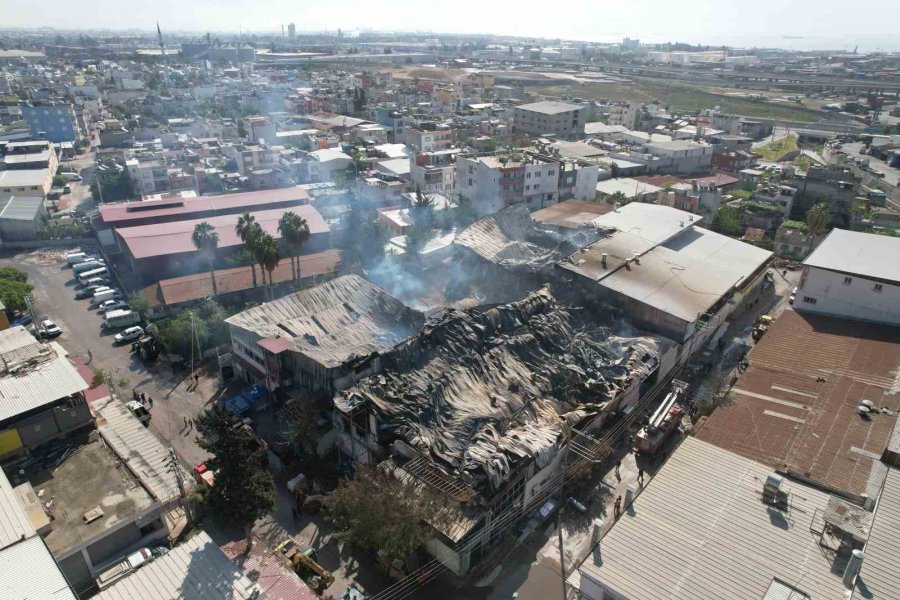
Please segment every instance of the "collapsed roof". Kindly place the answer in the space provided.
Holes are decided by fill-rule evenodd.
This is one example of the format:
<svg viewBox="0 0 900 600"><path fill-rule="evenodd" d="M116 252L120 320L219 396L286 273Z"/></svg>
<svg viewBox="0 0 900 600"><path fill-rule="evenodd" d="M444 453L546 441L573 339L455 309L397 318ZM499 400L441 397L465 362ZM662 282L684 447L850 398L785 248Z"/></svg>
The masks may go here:
<svg viewBox="0 0 900 600"><path fill-rule="evenodd" d="M571 241L561 235L539 229L535 226L525 204L516 204L478 220L462 231L454 242L457 246L466 248L486 261L509 267L523 267L534 271L551 266L557 260L569 254L590 241L586 236L582 244ZM572 234L576 237L580 234Z"/></svg>
<svg viewBox="0 0 900 600"><path fill-rule="evenodd" d="M420 328L424 318L421 313L410 308L380 288L356 275L347 275L242 312L227 319L227 323L254 333L263 339L261 345L274 352L289 350L303 354L326 368L336 368L346 362L375 353L384 352L407 338Z"/></svg>
<svg viewBox="0 0 900 600"><path fill-rule="evenodd" d="M582 326L579 321L585 310L561 308L546 287L518 301L484 311L447 309L433 317L419 333L384 357L387 367L384 373L366 378L336 397L337 409L349 412L369 401L375 407L382 441L400 439L426 457L444 474L488 495L500 489L517 467L534 459L540 469L551 462L565 438L567 430L612 407L611 403L637 379L644 379L658 364L660 339L613 337L607 328Z"/></svg>

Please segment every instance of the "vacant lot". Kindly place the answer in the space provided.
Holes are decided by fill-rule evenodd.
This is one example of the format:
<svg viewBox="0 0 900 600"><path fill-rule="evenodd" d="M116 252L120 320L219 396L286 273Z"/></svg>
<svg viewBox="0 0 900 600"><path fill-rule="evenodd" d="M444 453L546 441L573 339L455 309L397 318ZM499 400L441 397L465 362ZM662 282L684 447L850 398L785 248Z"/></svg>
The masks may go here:
<svg viewBox="0 0 900 600"><path fill-rule="evenodd" d="M672 81L646 78L635 78L632 84L585 84L566 86L547 86L529 87L530 91L548 95L558 95L575 96L592 99L604 99L614 101L630 101L649 102L658 100L665 106L677 111L692 112L719 106L727 113L760 118L769 118L813 122L825 117L824 113L797 106L780 103L715 93L705 88Z"/></svg>

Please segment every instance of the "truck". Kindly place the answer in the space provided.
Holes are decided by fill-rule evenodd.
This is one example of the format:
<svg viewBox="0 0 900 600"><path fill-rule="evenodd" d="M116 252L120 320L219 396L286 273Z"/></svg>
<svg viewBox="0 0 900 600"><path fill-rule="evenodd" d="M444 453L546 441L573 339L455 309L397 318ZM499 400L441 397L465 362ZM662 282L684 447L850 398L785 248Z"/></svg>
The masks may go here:
<svg viewBox="0 0 900 600"><path fill-rule="evenodd" d="M752 331L752 339L755 341L759 341L768 330L772 323L774 322L774 318L768 315L762 315L757 320ZM792 293L792 296L796 297L796 287Z"/></svg>
<svg viewBox="0 0 900 600"><path fill-rule="evenodd" d="M68 266L72 266L85 261L86 253L78 251L66 254L66 262Z"/></svg>
<svg viewBox="0 0 900 600"><path fill-rule="evenodd" d="M103 326L108 329L119 329L140 323L141 319L140 315L137 311L121 309L107 312L104 316L104 321Z"/></svg>
<svg viewBox="0 0 900 600"><path fill-rule="evenodd" d="M638 433L635 437L634 450L636 454L655 455L678 427L684 414L684 407L682 403L682 397L688 386L684 381L672 380L671 390L665 397L662 402L652 414L647 423Z"/></svg>
<svg viewBox="0 0 900 600"><path fill-rule="evenodd" d="M106 290L96 291L93 296L92 300L92 304L97 305L107 300L116 299L122 297L119 291L115 289L108 289Z"/></svg>
<svg viewBox="0 0 900 600"><path fill-rule="evenodd" d="M88 280L94 278L104 276L108 274L108 269L104 266L97 267L98 268L82 272L77 274L77 278L79 282L83 284Z"/></svg>

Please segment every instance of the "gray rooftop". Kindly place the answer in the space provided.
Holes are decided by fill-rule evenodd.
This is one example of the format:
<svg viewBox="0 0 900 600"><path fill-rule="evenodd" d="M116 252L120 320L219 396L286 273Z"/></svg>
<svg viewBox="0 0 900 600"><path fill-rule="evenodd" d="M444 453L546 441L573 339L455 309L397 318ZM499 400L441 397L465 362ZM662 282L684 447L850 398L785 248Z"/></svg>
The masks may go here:
<svg viewBox="0 0 900 600"><path fill-rule="evenodd" d="M834 228L810 256L804 261L804 265L893 282L900 282L900 248L900 238L864 233Z"/></svg>
<svg viewBox="0 0 900 600"><path fill-rule="evenodd" d="M821 515L831 498L828 494L792 481L782 485L790 491L790 511L778 510L762 501L763 484L771 468L688 436L601 542L599 549L586 560L572 579L579 579L582 591L597 590L591 580L598 581L623 598L646 600L740 600L765 598L774 581L786 582L812 599L838 599L847 596L841 578L843 564L834 564L833 554L821 546L815 532L822 529Z"/></svg>
<svg viewBox="0 0 900 600"><path fill-rule="evenodd" d="M866 546L863 564L853 597L854 600L874 598L878 600L900 600L900 573L897 569L897 560L900 555L900 470L891 467L888 472L881 495L879 499L870 535Z"/></svg>
<svg viewBox="0 0 900 600"><path fill-rule="evenodd" d="M76 596L72 591L41 537L36 535L0 551L0 597L12 600L75 600Z"/></svg>
<svg viewBox="0 0 900 600"><path fill-rule="evenodd" d="M423 315L407 306L380 288L356 275L347 275L325 283L239 313L226 320L229 324L255 333L265 339L309 357L327 368L338 367L346 361L387 350L416 332L424 321Z"/></svg>
<svg viewBox="0 0 900 600"><path fill-rule="evenodd" d="M0 171L0 187L21 187L40 186L44 185L48 177L48 169L32 169L8 170Z"/></svg>
<svg viewBox="0 0 900 600"><path fill-rule="evenodd" d="M553 115L573 111L584 109L585 107L581 105L557 101L542 101L518 106L515 108L549 115Z"/></svg>
<svg viewBox="0 0 900 600"><path fill-rule="evenodd" d="M42 197L32 196L19 196L15 195L6 200L0 200L0 220L33 221L40 212L44 201Z"/></svg>
<svg viewBox="0 0 900 600"><path fill-rule="evenodd" d="M0 469L0 549L5 548L25 538L34 536L36 532L23 507L5 474Z"/></svg>
<svg viewBox="0 0 900 600"><path fill-rule="evenodd" d="M94 600L174 600L267 600L267 595L235 566L205 532L202 532L172 549L166 554L133 572L96 596Z"/></svg>

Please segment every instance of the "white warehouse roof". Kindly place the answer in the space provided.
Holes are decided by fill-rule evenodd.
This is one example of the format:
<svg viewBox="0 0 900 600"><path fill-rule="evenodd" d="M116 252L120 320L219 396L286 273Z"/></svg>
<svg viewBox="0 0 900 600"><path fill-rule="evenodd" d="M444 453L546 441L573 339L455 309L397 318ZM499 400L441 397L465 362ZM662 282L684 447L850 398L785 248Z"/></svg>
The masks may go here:
<svg viewBox="0 0 900 600"><path fill-rule="evenodd" d="M805 261L803 265L894 282L900 282L900 238L839 229L833 229Z"/></svg>

